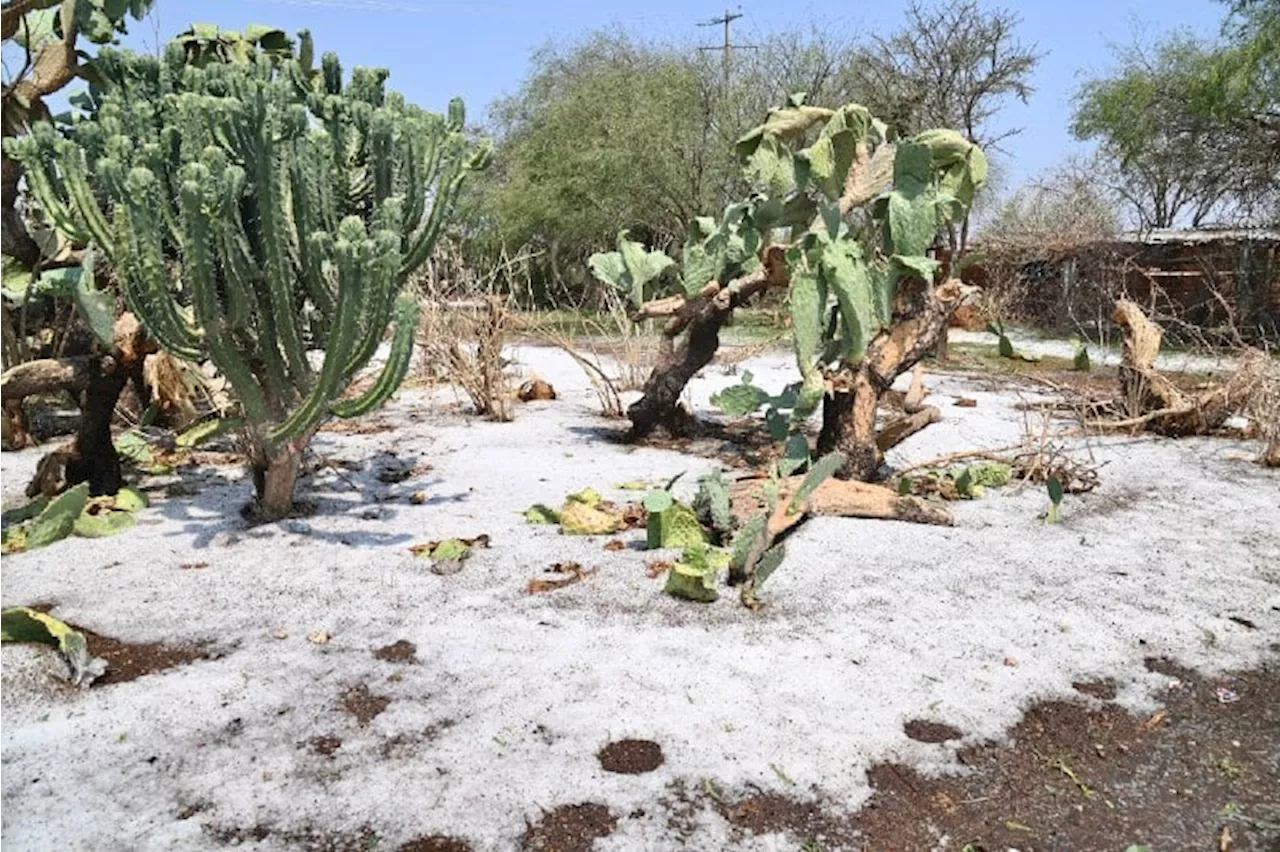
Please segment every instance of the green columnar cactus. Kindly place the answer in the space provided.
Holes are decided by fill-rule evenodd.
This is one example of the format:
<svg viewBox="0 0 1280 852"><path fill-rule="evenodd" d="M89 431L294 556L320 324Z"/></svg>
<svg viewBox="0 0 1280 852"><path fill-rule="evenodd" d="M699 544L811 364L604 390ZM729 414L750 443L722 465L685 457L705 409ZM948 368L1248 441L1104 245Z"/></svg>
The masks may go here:
<svg viewBox="0 0 1280 852"><path fill-rule="evenodd" d="M269 519L289 512L299 454L326 416L357 417L383 404L400 384L410 363L418 305L404 290L405 279L428 258L467 176L487 163L489 146L468 143L461 100L450 104L447 118L420 110L385 88L386 71L357 69L346 84L336 55L325 54L319 72L310 67L313 48L305 31L297 58L257 56L246 62L189 65L181 43L172 44L163 61L122 51L104 51L100 62L107 85L92 114L75 122L64 137L45 124L10 148L26 167L36 201L71 240L94 244L111 264L126 303L162 348L187 360L211 359L233 386L245 411L261 514ZM389 327L394 327L389 356L376 381L358 397L343 398L354 377L371 360ZM308 355L323 350L319 368Z"/></svg>

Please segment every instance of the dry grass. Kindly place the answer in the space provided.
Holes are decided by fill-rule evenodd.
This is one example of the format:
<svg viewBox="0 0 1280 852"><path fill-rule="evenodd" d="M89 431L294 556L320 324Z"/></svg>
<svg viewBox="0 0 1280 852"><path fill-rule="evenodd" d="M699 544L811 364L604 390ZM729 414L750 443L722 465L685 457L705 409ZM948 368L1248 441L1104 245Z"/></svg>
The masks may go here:
<svg viewBox="0 0 1280 852"><path fill-rule="evenodd" d="M1263 440L1267 445L1257 461L1267 467L1280 467L1280 361L1258 350L1251 350L1245 354L1240 368L1232 380L1239 385L1244 404L1242 413L1251 420L1257 437Z"/></svg>
<svg viewBox="0 0 1280 852"><path fill-rule="evenodd" d="M476 413L501 422L511 421L511 389L504 369L506 365L502 353L511 325L511 314L504 299L496 295L465 301L424 300L419 327L418 341L423 360L421 372L427 380L444 380L464 389Z"/></svg>

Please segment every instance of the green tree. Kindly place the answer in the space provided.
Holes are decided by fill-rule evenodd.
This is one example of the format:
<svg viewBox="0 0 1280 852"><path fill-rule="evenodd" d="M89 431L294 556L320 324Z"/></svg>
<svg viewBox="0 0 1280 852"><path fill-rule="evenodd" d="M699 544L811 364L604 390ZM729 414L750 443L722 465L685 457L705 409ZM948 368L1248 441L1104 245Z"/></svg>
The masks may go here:
<svg viewBox="0 0 1280 852"><path fill-rule="evenodd" d="M1165 228L1184 223L1197 227L1218 211L1231 192L1235 165L1224 144L1229 144L1224 129L1207 103L1192 104L1190 98L1200 99L1213 94L1205 84L1214 72L1214 54L1207 46L1189 36L1179 35L1167 39L1153 48L1133 47L1121 54L1121 68L1111 77L1087 82L1078 93L1073 129L1077 138L1099 142L1099 172L1140 228Z"/></svg>
<svg viewBox="0 0 1280 852"><path fill-rule="evenodd" d="M720 58L697 52L691 44L650 43L627 34L599 32L564 47L548 47L537 54L522 89L491 107L490 125L499 145L496 168L479 183L466 204L483 235L478 246L500 241L510 245L530 243L543 251L553 288L576 292L589 285L584 262L589 254L610 243L621 227L652 245L667 248L683 239L686 222L705 209L721 209L747 189L732 155L732 143L771 106L795 89L815 92L828 101L849 101L840 72L850 59L852 46L822 34L785 33L767 38L759 50L738 52L727 84Z"/></svg>

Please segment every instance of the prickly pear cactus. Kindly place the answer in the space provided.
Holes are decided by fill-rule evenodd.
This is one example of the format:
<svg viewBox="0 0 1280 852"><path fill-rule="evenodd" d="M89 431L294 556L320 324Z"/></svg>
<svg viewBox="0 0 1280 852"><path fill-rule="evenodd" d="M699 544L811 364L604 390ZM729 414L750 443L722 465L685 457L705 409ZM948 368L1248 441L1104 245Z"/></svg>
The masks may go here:
<svg viewBox="0 0 1280 852"><path fill-rule="evenodd" d="M891 131L859 104L830 109L807 104L803 95L795 95L737 142L736 151L752 193L748 200L728 206L719 220L704 216L693 221L676 272L661 279L674 282L671 291L693 298L713 280L732 289L740 279L761 268L763 255L773 244L784 248L790 284L788 296L796 355L802 381L792 412L793 424L807 418L824 396L826 370L859 364L875 335L894 322L899 290L910 281L932 288L941 265L927 255L941 226L963 219L987 176L987 161L981 149L951 129L928 130L908 139L895 139ZM636 304L663 291L652 287L674 264L664 253L647 251L622 233L615 252L593 255L590 266L600 280L621 290ZM720 399L737 410L764 401L764 393L737 388Z"/></svg>

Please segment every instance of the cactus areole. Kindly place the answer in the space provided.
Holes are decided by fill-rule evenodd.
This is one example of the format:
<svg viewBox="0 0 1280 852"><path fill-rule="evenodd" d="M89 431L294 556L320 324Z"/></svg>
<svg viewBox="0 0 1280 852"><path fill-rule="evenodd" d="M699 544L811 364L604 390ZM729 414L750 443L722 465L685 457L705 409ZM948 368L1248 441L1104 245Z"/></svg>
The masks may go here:
<svg viewBox="0 0 1280 852"><path fill-rule="evenodd" d="M409 366L419 306L403 287L407 277L428 258L469 173L486 165L491 148L471 144L464 132L464 105L455 99L444 117L421 110L385 88L386 71L357 68L345 82L338 59L330 53L313 69L311 38L303 31L297 58L260 56L250 62L191 66L176 42L161 59L119 51L103 51L100 63L107 85L88 116L76 120L64 135L44 124L10 147L26 167L35 198L52 222L74 241L93 244L109 263L127 305L162 349L189 361L211 360L234 388L245 417L260 518L278 518L290 512L299 460L316 428L329 416L356 417L381 406L399 386ZM353 380L373 359L390 328L394 329L384 361L361 393L348 393Z"/></svg>
<svg viewBox="0 0 1280 852"><path fill-rule="evenodd" d="M969 290L956 279L940 281L941 264L928 256L941 226L963 219L988 172L984 152L957 132L940 128L902 139L856 103L829 109L806 104L803 95L796 95L736 143L736 152L754 192L746 200L729 206L719 219L704 217L693 221L679 263L619 235L617 251L593 256L590 266L597 277L631 297L635 318L670 317L664 332L670 341L685 333L681 347L669 346L645 387L644 396L628 410L634 436L641 437L669 418L687 381L715 355L719 331L734 308L766 289L787 288L800 380L792 421L796 427L823 402L825 423L818 453L843 452L845 477L873 479L882 459L875 428L878 400L896 377L910 368L933 346L952 312Z"/></svg>

